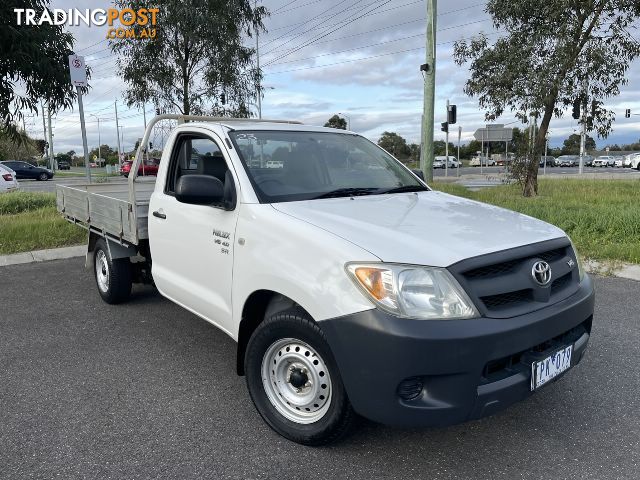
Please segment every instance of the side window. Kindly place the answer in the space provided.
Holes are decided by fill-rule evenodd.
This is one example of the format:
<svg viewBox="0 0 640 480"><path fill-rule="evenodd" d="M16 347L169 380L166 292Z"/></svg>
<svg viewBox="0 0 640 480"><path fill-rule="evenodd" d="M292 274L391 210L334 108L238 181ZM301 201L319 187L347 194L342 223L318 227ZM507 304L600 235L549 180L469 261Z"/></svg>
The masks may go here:
<svg viewBox="0 0 640 480"><path fill-rule="evenodd" d="M172 152L171 161L168 171L168 176L164 192L171 195L175 193L175 187L179 178L185 175L209 175L219 179L224 185L227 181L232 183L232 177L226 173L229 171L227 164L220 148L216 142L207 137L191 135L180 135L177 139Z"/></svg>

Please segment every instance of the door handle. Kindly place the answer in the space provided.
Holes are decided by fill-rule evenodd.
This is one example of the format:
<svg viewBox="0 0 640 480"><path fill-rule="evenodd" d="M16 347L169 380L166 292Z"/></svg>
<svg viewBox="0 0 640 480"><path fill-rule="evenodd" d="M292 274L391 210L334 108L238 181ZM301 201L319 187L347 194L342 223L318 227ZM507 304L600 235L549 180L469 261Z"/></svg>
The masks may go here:
<svg viewBox="0 0 640 480"><path fill-rule="evenodd" d="M161 219L166 219L166 214L162 213L159 211L153 211L153 216L154 216Z"/></svg>

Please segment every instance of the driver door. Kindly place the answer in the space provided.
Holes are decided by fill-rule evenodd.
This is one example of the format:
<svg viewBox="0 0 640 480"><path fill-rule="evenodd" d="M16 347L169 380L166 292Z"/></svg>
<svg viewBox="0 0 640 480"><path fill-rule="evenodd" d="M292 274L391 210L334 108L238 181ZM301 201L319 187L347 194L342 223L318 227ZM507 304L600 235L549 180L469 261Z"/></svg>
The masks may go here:
<svg viewBox="0 0 640 480"><path fill-rule="evenodd" d="M224 183L235 182L219 139L192 133L183 133L176 137L162 189L158 184L150 200L148 225L150 248L152 256L152 272L155 283L162 294L228 332L231 324L231 293L235 230L238 213L238 206L228 211L221 206L180 203L175 196L175 186L178 179L185 175L208 175L216 177Z"/></svg>

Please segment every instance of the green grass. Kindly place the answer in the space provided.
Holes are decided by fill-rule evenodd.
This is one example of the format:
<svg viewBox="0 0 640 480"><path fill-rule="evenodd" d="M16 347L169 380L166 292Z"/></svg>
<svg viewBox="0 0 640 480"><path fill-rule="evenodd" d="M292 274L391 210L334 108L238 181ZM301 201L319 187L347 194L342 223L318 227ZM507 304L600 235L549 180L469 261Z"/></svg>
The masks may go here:
<svg viewBox="0 0 640 480"><path fill-rule="evenodd" d="M80 244L86 241L86 231L65 221L55 209L55 194L43 193L16 192L0 195L0 254L7 254Z"/></svg>
<svg viewBox="0 0 640 480"><path fill-rule="evenodd" d="M539 195L534 198L522 198L520 188L516 185L508 185L492 187L473 192L460 185L440 183L435 183L434 188L448 193L492 204L520 212L556 225L564 230L571 237L580 253L587 258L625 261L640 264L640 180L589 180L561 179L549 180L539 179Z"/></svg>

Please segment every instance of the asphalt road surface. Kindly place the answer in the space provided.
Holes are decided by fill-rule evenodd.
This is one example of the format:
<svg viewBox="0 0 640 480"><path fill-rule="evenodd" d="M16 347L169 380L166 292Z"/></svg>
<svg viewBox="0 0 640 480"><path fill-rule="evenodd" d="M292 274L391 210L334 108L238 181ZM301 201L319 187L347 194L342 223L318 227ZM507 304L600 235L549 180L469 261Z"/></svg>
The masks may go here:
<svg viewBox="0 0 640 480"><path fill-rule="evenodd" d="M363 420L355 431L338 445L316 449L293 444L269 430L253 408L242 378L235 375L235 343L222 332L159 296L151 287L139 288L130 304L109 307L100 300L89 272L83 270L81 259L0 268L0 479L47 478L141 479L146 478L422 479L637 479L640 471L640 326L639 283L627 280L598 278L596 315L590 349L580 365L532 397L495 416L450 428L404 430L385 427Z"/></svg>

